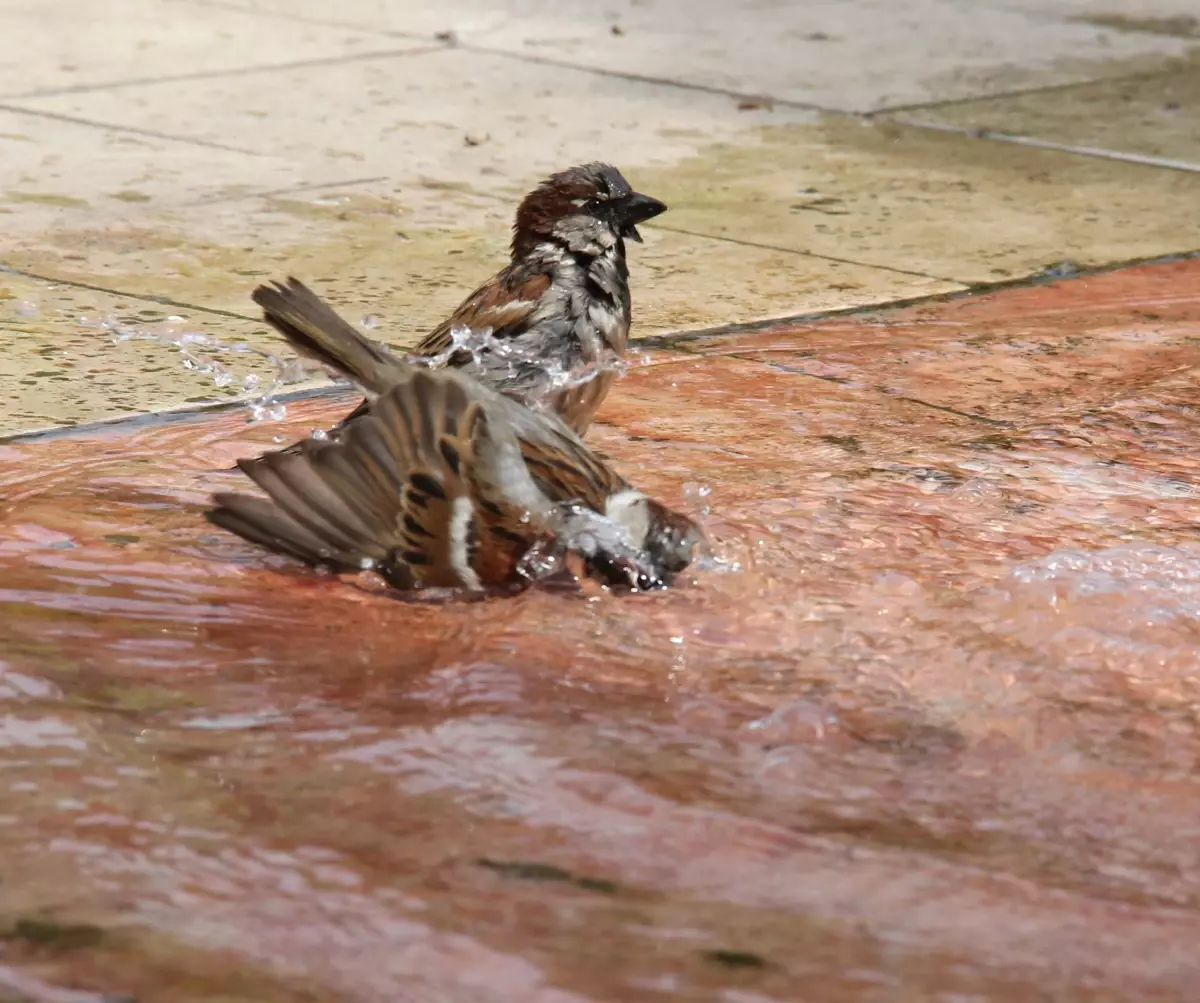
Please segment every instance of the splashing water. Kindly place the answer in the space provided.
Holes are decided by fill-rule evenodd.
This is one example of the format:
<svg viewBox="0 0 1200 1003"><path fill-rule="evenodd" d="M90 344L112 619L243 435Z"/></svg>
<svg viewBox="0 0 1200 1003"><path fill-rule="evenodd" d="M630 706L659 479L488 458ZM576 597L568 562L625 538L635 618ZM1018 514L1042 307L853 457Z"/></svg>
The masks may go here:
<svg viewBox="0 0 1200 1003"><path fill-rule="evenodd" d="M204 332L177 329L186 321L182 316L172 315L167 317L160 328L127 326L111 318L78 317L80 326L95 328L109 332L115 345L130 341L151 341L177 350L183 366L188 370L211 377L214 386L222 389L232 387L239 381L233 367L215 356L224 354L254 356L269 361L276 369L276 376L264 386L264 380L256 373L247 373L240 378L239 388L244 397L251 424L267 421L281 421L287 416L287 406L276 399L286 386L302 382L310 377L316 365L296 357L285 359L245 342L229 343Z"/></svg>
<svg viewBox="0 0 1200 1003"><path fill-rule="evenodd" d="M454 358L464 352L470 356L472 365L482 366L485 354L493 360L500 359L506 364L511 375L518 376L522 367L531 366L541 369L549 378L540 392L528 402L531 407L537 408L561 391L586 384L601 374L611 371L622 377L628 370L628 362L614 352L606 352L598 359L568 368L556 360L549 360L506 339L496 339L491 328L472 329L464 326L456 326L450 332L451 343L444 351L431 356L407 356L408 361L435 369L445 366Z"/></svg>

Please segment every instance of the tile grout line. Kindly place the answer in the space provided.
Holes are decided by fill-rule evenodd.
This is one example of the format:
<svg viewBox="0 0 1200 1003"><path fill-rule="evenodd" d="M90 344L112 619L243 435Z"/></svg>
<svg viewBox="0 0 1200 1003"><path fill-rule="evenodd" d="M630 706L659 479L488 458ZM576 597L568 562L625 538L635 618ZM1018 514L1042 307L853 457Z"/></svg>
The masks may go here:
<svg viewBox="0 0 1200 1003"><path fill-rule="evenodd" d="M1025 136L999 132L984 128L973 128L925 121L898 116L879 120L939 132L964 135L980 140L1001 142L1076 155L1117 161L1155 168L1192 173L1200 173L1200 163L1092 147L1067 144Z"/></svg>
<svg viewBox="0 0 1200 1003"><path fill-rule="evenodd" d="M686 346L701 339L739 334L767 333L777 328L809 325L861 315L899 310L914 306L940 303L1019 288L1028 288L1102 275L1128 268L1165 264L1200 257L1200 247L1191 251L1126 260L1080 269L1066 275L1043 272L1022 277L978 284L962 288L867 304L824 310L747 322L738 322L707 328L655 335L635 339L639 346L690 351Z"/></svg>
<svg viewBox="0 0 1200 1003"><path fill-rule="evenodd" d="M216 196L180 204L179 208L191 208L244 201L255 198L273 198L306 192L355 187L373 183L390 181L389 175L339 180L327 180L316 182L307 182L275 189L252 191L237 195Z"/></svg>
<svg viewBox="0 0 1200 1003"><path fill-rule="evenodd" d="M1178 260L1200 257L1200 249L1192 252L1145 259L1136 259L1080 271L1070 276L1036 276L995 283L988 286L876 303L704 329L650 336L634 340L634 346L677 350L695 358L707 357L688 346L701 338L743 333L764 333L774 328L807 324L815 325L823 321L903 309L908 307L951 301L969 296L1060 281L1070 281L1141 265L1163 264ZM36 441L128 427L138 428L201 417L207 414L244 407L245 399L208 402L79 423L0 435L0 444ZM252 321L256 320L228 311L176 303L142 295L127 294L84 283L57 280L0 265L0 271L58 284ZM347 392L346 384L338 382L282 394L277 399L284 402L299 402ZM886 394L888 398L901 400L994 426L1009 427L1012 423L959 411L907 396ZM735 352L723 357L738 358L816 379L841 383L840 379L787 368L780 364Z"/></svg>
<svg viewBox="0 0 1200 1003"><path fill-rule="evenodd" d="M800 110L858 117L864 113L829 108L810 102L805 102L787 98L778 98L758 92L745 92L703 84L625 71L611 70L533 55L467 43L459 43L451 48L483 55L489 55L533 64L565 69L612 78L726 97L737 100L755 100Z"/></svg>
<svg viewBox="0 0 1200 1003"><path fill-rule="evenodd" d="M865 112L853 113L868 119L902 113L933 110L941 108L961 106L983 100L997 100L1054 93L1075 88L1100 84L1117 84L1134 81L1152 79L1176 73L1174 68L1162 70L1147 70L1070 82L1039 85L986 94L933 101L893 105Z"/></svg>
<svg viewBox="0 0 1200 1003"><path fill-rule="evenodd" d="M102 122L55 112L29 108L0 102L0 111L58 121L90 128L134 135L166 142L173 142L256 157L268 155L257 151L206 140L177 136L139 127Z"/></svg>
<svg viewBox="0 0 1200 1003"><path fill-rule="evenodd" d="M135 414L114 416L71 425L49 426L11 433L0 434L0 445L40 442L113 430L134 430L201 419L210 415L241 409L258 399L250 394L233 398L188 404ZM328 382L321 385L276 394L271 397L272 402L285 404L345 396L358 398L362 395L351 385L344 382Z"/></svg>
<svg viewBox="0 0 1200 1003"><path fill-rule="evenodd" d="M858 267L867 267L911 277L916 277L955 285L965 288L972 288L972 283L918 271L854 260L812 251L762 243L725 235L709 234L666 225L640 224L646 228L681 234L703 239L716 240L743 246L763 249Z"/></svg>
<svg viewBox="0 0 1200 1003"><path fill-rule="evenodd" d="M201 71L78 85L66 88L37 90L0 96L0 101L26 101L134 87L183 82L232 78L257 74L308 68L316 68L376 60L421 55L444 50L445 44L432 43L405 49L393 49L308 59L276 64L259 64L221 70Z"/></svg>
<svg viewBox="0 0 1200 1003"><path fill-rule="evenodd" d="M147 294L128 292L86 282L44 275L0 263L0 274L11 274L37 281L134 300L235 319L244 320L253 323L262 323L261 319L220 308L203 306L179 301L169 297L160 297Z"/></svg>

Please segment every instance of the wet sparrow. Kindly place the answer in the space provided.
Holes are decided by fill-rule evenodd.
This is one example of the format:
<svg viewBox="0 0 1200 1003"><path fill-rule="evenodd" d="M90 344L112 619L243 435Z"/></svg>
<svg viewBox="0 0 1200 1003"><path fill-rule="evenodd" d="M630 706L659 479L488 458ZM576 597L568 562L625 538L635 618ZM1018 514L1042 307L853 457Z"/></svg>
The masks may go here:
<svg viewBox="0 0 1200 1003"><path fill-rule="evenodd" d="M308 563L348 572L372 567L396 588L463 587L472 589L522 581L525 558L533 546L554 554L578 553L589 572L608 583L646 588L666 584L689 564L702 535L694 522L634 489L556 416L533 411L458 369L435 370L401 360L366 339L298 280L256 289L253 298L294 349L353 379L368 394L369 408L335 437L317 438L237 464L270 498L217 494L208 520L250 541Z"/></svg>
<svg viewBox="0 0 1200 1003"><path fill-rule="evenodd" d="M642 241L636 225L660 214L668 208L661 201L633 191L618 169L600 162L570 168L548 178L524 198L515 214L510 263L472 294L410 353L416 356L445 357L449 366L461 368L499 392L556 413L576 432L583 435L616 376L612 368L600 368L590 380L573 379L568 386L555 386L555 378L619 360L626 350L632 316L624 240ZM453 332L463 329L478 333L490 328L490 337L477 351L456 350ZM361 414L364 404L349 417Z"/></svg>

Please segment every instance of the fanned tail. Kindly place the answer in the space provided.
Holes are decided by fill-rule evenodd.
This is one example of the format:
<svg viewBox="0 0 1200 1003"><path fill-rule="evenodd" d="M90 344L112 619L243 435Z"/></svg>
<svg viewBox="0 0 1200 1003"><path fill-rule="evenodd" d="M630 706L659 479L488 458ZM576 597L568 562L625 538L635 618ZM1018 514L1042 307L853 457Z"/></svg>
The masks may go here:
<svg viewBox="0 0 1200 1003"><path fill-rule="evenodd" d="M297 353L312 359L345 376L372 393L381 393L400 379L410 366L387 350L366 338L298 279L290 276L286 282L258 286L252 294L252 299L263 309L266 322L279 331Z"/></svg>

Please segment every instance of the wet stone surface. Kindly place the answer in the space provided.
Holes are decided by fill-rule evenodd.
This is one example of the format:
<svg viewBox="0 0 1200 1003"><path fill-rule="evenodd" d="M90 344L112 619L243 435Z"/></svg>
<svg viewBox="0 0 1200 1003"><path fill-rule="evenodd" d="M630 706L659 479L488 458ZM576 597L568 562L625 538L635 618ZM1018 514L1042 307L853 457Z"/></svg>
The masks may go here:
<svg viewBox="0 0 1200 1003"><path fill-rule="evenodd" d="M531 591L515 599L443 606L407 602L305 572L214 531L199 518L207 493L238 483L232 460L335 420L351 399L292 404L284 421L248 425L244 413L0 447L0 731L6 796L0 809L0 989L47 1001L118 992L153 1001L604 1001L1193 1000L1200 973L1200 816L1197 812L1200 544L1197 504L1200 263L1195 260L753 335L681 339L631 368L604 408L593 439L638 484L704 519L718 554L741 570L704 571L673 592L628 596Z"/></svg>

